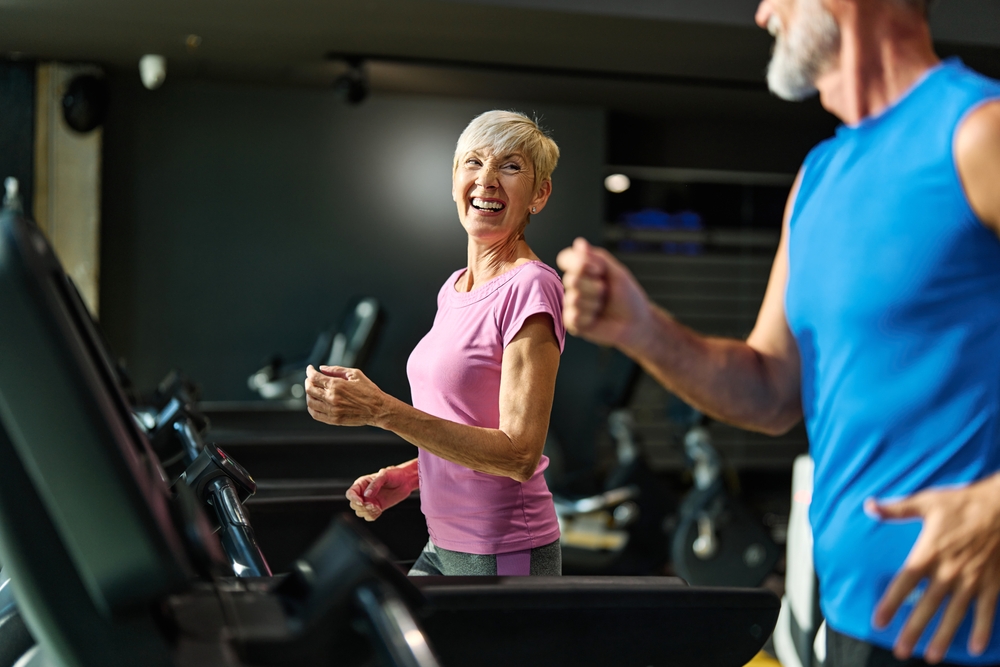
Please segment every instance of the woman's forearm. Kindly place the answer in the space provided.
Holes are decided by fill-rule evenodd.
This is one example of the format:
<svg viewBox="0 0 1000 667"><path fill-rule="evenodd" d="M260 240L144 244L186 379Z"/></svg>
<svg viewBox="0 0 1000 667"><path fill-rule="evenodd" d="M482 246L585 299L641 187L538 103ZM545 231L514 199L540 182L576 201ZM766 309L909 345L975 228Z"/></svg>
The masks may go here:
<svg viewBox="0 0 1000 667"><path fill-rule="evenodd" d="M523 482L531 478L537 467L541 448L535 443L520 443L501 430L465 425L432 416L392 397L386 396L383 408L373 425L390 431L429 453L479 472L507 477Z"/></svg>
<svg viewBox="0 0 1000 667"><path fill-rule="evenodd" d="M396 469L405 473L410 492L417 490L419 488L418 459L414 458L406 462L392 466L391 467Z"/></svg>

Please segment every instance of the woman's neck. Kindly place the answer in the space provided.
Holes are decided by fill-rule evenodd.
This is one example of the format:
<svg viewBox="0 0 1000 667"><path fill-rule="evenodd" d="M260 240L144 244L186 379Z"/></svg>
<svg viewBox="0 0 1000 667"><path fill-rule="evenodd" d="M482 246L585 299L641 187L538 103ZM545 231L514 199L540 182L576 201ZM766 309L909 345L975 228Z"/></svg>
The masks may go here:
<svg viewBox="0 0 1000 667"><path fill-rule="evenodd" d="M467 292L528 261L538 260L537 256L533 253L520 233L492 244L482 244L472 237L469 238L467 270L457 286L458 290Z"/></svg>

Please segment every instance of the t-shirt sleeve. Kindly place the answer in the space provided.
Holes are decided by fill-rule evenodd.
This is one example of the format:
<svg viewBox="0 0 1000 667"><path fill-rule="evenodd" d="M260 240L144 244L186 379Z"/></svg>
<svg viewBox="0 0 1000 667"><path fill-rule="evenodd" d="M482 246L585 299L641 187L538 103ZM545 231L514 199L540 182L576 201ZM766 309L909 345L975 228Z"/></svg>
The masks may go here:
<svg viewBox="0 0 1000 667"><path fill-rule="evenodd" d="M540 267L535 270L533 267L522 271L517 275L498 315L498 322L505 349L519 332L528 318L535 314L546 313L550 315L555 336L562 352L565 342L565 328L562 317L563 297L563 286L557 275L549 269Z"/></svg>

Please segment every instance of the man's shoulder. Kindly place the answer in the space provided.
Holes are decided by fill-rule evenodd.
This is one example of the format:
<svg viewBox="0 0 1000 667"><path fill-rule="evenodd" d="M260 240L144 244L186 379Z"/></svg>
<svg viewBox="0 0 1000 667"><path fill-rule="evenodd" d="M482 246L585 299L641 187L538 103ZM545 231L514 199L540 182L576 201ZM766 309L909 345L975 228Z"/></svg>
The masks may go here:
<svg viewBox="0 0 1000 667"><path fill-rule="evenodd" d="M995 138L1000 132L1000 89L996 97L984 101L971 110L963 122L960 131L969 135L971 139L977 139L981 141L988 141ZM975 142L970 142L970 148L975 148Z"/></svg>
<svg viewBox="0 0 1000 667"><path fill-rule="evenodd" d="M969 203L977 215L987 227L1000 234L1000 190L995 186L1000 180L1000 94L998 97L985 101L973 109L962 122L955 135L954 146L955 162Z"/></svg>
<svg viewBox="0 0 1000 667"><path fill-rule="evenodd" d="M951 74L947 79L947 84L951 86L970 86L987 90L994 89L1000 91L1000 81L987 75L970 68L957 58L950 58L945 60L945 70Z"/></svg>

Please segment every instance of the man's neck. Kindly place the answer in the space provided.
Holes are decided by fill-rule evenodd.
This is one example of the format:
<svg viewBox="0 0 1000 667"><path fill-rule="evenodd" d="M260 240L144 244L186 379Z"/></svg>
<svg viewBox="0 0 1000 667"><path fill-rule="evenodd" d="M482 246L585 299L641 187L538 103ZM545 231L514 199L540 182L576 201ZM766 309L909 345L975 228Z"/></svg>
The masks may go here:
<svg viewBox="0 0 1000 667"><path fill-rule="evenodd" d="M889 2L841 3L845 13L837 17L841 30L841 46L837 62L816 81L823 107L848 124L853 125L868 117L877 115L898 100L931 68L940 61L935 54L926 22L912 11Z"/></svg>

